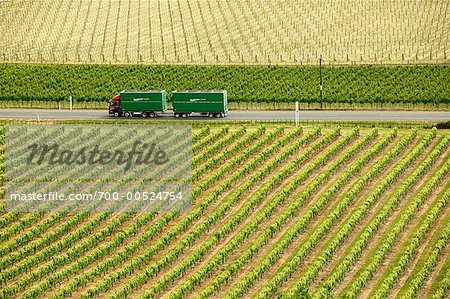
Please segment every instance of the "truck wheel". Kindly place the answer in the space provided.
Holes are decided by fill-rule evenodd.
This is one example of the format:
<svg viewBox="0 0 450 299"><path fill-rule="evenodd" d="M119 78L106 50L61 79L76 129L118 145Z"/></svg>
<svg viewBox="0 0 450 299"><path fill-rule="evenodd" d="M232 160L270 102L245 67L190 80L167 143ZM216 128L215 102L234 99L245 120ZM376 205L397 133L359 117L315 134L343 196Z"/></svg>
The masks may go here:
<svg viewBox="0 0 450 299"><path fill-rule="evenodd" d="M155 112L151 111L153 112L149 112L149 117L153 118L157 117L156 116Z"/></svg>
<svg viewBox="0 0 450 299"><path fill-rule="evenodd" d="M184 118L185 118L189 115L187 113L183 113L182 116Z"/></svg>
<svg viewBox="0 0 450 299"><path fill-rule="evenodd" d="M113 115L115 116L113 117L119 117L119 113L117 112L116 111Z"/></svg>
<svg viewBox="0 0 450 299"><path fill-rule="evenodd" d="M174 114L176 118L179 118L180 116L180 114L176 113Z"/></svg>
<svg viewBox="0 0 450 299"><path fill-rule="evenodd" d="M131 117L131 113L127 111L127 112L124 113L124 116L127 117Z"/></svg>
<svg viewBox="0 0 450 299"><path fill-rule="evenodd" d="M211 113L209 113L209 117L211 117L212 119L213 115L212 113Z"/></svg>
<svg viewBox="0 0 450 299"><path fill-rule="evenodd" d="M148 116L147 112L143 112L141 114L143 118L144 116L144 118L148 117Z"/></svg>
<svg viewBox="0 0 450 299"><path fill-rule="evenodd" d="M219 115L220 118L223 118L224 116L223 112L222 114L221 112Z"/></svg>

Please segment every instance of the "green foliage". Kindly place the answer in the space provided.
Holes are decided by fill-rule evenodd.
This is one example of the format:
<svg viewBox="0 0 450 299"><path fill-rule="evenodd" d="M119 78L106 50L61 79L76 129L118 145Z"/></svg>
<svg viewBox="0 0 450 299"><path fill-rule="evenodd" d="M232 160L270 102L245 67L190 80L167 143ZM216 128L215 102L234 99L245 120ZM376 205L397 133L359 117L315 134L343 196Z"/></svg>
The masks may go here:
<svg viewBox="0 0 450 299"><path fill-rule="evenodd" d="M296 289L291 292L287 294L279 294L278 297L280 299L309 299L313 298L309 290L304 286L298 286Z"/></svg>
<svg viewBox="0 0 450 299"><path fill-rule="evenodd" d="M446 121L448 122L438 123L436 126L437 129L450 129L450 121Z"/></svg>
<svg viewBox="0 0 450 299"><path fill-rule="evenodd" d="M0 100L24 100L67 101L70 94L77 101L106 101L123 89L163 89L170 91L184 89L227 89L230 101L275 102L299 101L312 103L320 101L319 92L319 67L305 66L288 67L278 66L108 66L86 65L28 65L0 64ZM326 66L323 70L324 89L323 102L336 103L450 103L450 68L446 66L358 66L336 67Z"/></svg>

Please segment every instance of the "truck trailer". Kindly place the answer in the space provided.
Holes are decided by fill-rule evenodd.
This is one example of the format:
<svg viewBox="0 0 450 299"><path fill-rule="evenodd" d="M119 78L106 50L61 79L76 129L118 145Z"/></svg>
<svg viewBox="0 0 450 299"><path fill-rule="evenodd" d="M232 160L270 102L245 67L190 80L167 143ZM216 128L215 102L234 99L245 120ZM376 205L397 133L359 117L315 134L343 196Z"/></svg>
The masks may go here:
<svg viewBox="0 0 450 299"><path fill-rule="evenodd" d="M164 113L167 107L167 92L164 90L125 90L120 92L120 94L111 99L108 104L109 108L109 115L117 117L121 116L130 117L134 115L140 115L143 117L156 117L157 114Z"/></svg>
<svg viewBox="0 0 450 299"><path fill-rule="evenodd" d="M225 117L228 111L227 98L227 92L224 90L181 90L177 91L173 91L172 96L174 117L187 117L194 113L199 113L202 115L206 115L210 117Z"/></svg>

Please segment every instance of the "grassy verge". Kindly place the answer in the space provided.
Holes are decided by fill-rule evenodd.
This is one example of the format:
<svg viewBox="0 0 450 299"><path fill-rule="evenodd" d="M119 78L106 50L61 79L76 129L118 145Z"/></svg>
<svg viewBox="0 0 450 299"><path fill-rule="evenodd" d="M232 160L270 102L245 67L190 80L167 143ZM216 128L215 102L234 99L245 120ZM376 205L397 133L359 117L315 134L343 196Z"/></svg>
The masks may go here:
<svg viewBox="0 0 450 299"><path fill-rule="evenodd" d="M141 124L145 123L158 124L183 124L192 125L193 128L201 128L205 126L214 126L235 125L258 126L262 125L273 126L284 125L290 127L295 127L295 120L269 120L265 121L245 120L210 120L205 121L191 120L175 120L131 119L120 119L112 118L110 119L76 120L27 120L5 119L0 119L0 125L17 124L103 124ZM357 126L365 128L390 128L409 129L413 128L422 129L431 129L436 125L431 122L419 122L381 121L377 122L369 121L300 121L300 126L308 127L312 126L329 127L355 127Z"/></svg>

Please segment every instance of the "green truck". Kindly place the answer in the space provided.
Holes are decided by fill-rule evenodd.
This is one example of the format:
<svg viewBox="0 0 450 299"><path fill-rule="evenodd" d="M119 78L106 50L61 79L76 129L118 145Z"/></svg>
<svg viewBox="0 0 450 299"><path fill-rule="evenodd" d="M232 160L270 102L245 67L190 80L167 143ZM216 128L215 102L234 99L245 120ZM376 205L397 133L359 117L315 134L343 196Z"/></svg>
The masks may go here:
<svg viewBox="0 0 450 299"><path fill-rule="evenodd" d="M199 113L211 117L225 117L228 111L227 98L227 92L224 90L181 90L172 92L173 110L175 117L187 117L194 113Z"/></svg>
<svg viewBox="0 0 450 299"><path fill-rule="evenodd" d="M122 116L129 117L137 115L144 117L155 117L159 114L163 114L167 108L167 100L168 98L166 90L150 90L144 91L128 90L124 90L114 97L108 103L109 111L109 115L117 117ZM212 117L225 117L228 111L227 98L227 92L224 90L181 90L172 92L173 112L175 117L188 117L193 113L198 113L201 115Z"/></svg>
<svg viewBox="0 0 450 299"><path fill-rule="evenodd" d="M130 117L134 115L140 115L143 117L155 117L159 114L167 110L167 92L164 90L148 90L144 91L126 90L121 92L109 101L108 105L109 107L109 115L117 117L121 116Z"/></svg>

